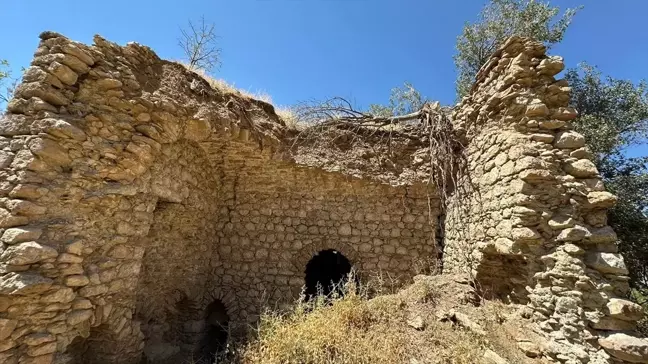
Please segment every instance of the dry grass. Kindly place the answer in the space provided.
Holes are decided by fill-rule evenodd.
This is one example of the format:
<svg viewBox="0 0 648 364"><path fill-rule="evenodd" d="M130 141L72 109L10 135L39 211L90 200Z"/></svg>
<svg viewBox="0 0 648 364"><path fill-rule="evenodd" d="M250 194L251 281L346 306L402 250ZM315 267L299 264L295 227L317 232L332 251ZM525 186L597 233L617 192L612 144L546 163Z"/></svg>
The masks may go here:
<svg viewBox="0 0 648 364"><path fill-rule="evenodd" d="M504 304L490 303L480 307L472 307L469 315L484 328L486 334L473 331L449 322L439 321L438 316L447 306L445 293L433 291L433 287L419 282L398 293L368 299L365 293L357 293L351 288L343 297L321 298L309 303L302 300L289 312L281 313L269 311L262 315L258 328L253 339L236 350L227 361L248 364L303 364L436 363L470 364L483 362L484 352L489 348L513 363L533 363L540 362L525 357L515 346L515 335L519 335L519 323L516 319L507 324L508 309ZM407 323L416 317L424 322L424 327L416 329Z"/></svg>
<svg viewBox="0 0 648 364"><path fill-rule="evenodd" d="M259 100L273 105L272 97L266 92L262 90L252 91L238 88L233 84L231 84L224 80L215 78L207 74L204 70L195 67L191 67L187 64L183 62L176 62L183 66L188 70L194 72L199 75L208 82L211 87L225 94L235 95L241 97ZM306 127L303 123L299 122L297 115L291 107L281 106L275 106L275 112L284 122L288 129L295 130L301 130Z"/></svg>
<svg viewBox="0 0 648 364"><path fill-rule="evenodd" d="M218 79L211 76L202 69L196 67L192 67L184 62L178 61L177 63L182 65L188 70L194 72L199 75L209 83L211 87L226 94L230 94L262 101L272 104L272 99L270 95L264 91L261 90L253 91L237 88L234 84L230 84L226 81L222 79Z"/></svg>

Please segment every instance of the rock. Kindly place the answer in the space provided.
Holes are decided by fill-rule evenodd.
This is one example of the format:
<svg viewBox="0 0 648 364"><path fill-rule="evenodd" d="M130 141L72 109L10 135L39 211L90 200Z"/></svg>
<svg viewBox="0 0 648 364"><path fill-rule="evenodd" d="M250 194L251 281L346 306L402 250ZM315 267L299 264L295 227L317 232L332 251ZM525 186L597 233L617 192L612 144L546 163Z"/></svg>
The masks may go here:
<svg viewBox="0 0 648 364"><path fill-rule="evenodd" d="M28 335L23 338L24 343L31 346L36 346L55 341L56 340L55 336L52 335L48 333L34 333L29 335Z"/></svg>
<svg viewBox="0 0 648 364"><path fill-rule="evenodd" d="M622 333L615 333L599 339L598 342L609 354L618 359L633 363L648 363L648 340L638 338Z"/></svg>
<svg viewBox="0 0 648 364"><path fill-rule="evenodd" d="M528 341L518 341L518 345L517 343L519 349L524 352L527 357L535 358L541 356L542 353L538 345L532 342Z"/></svg>
<svg viewBox="0 0 648 364"><path fill-rule="evenodd" d="M48 66L48 71L55 76L62 82L67 85L74 85L77 81L79 75L67 66L55 61Z"/></svg>
<svg viewBox="0 0 648 364"><path fill-rule="evenodd" d="M575 150L570 153L570 157L576 158L579 159L590 159L590 161L593 157L592 153L587 150L587 148L580 148Z"/></svg>
<svg viewBox="0 0 648 364"><path fill-rule="evenodd" d="M574 119L578 116L578 112L573 108L569 107L561 107L553 113L551 117L554 119L565 121L569 121Z"/></svg>
<svg viewBox="0 0 648 364"><path fill-rule="evenodd" d="M548 134L544 134L536 133L538 134L533 134L531 135L531 139L535 141L546 143L548 144L553 142L555 138L554 135L547 133Z"/></svg>
<svg viewBox="0 0 648 364"><path fill-rule="evenodd" d="M542 120L544 121L540 121L539 126L541 129L552 130L561 128L566 125L566 121L556 120Z"/></svg>
<svg viewBox="0 0 648 364"><path fill-rule="evenodd" d="M70 275L72 276L67 276L65 279L65 285L69 287L80 287L88 285L90 283L89 278L83 275Z"/></svg>
<svg viewBox="0 0 648 364"><path fill-rule="evenodd" d="M573 162L568 162L564 164L563 169L568 173L575 177L580 178L585 178L594 177L598 175L598 171L594 163L589 160L585 159L580 159Z"/></svg>
<svg viewBox="0 0 648 364"><path fill-rule="evenodd" d="M30 149L33 154L39 156L46 163L53 166L67 167L71 162L71 160L65 148L64 148L57 142L47 138L35 138L30 144Z"/></svg>
<svg viewBox="0 0 648 364"><path fill-rule="evenodd" d="M80 256L68 253L63 253L58 256L57 261L61 263L76 264L82 263L84 259Z"/></svg>
<svg viewBox="0 0 648 364"><path fill-rule="evenodd" d="M10 336L13 332L17 326L18 322L17 320L8 319L4 319L0 318L0 341L4 340Z"/></svg>
<svg viewBox="0 0 648 364"><path fill-rule="evenodd" d="M526 116L531 117L543 116L542 117L549 115L549 110L545 104L541 103L533 103L528 105L527 104L526 115Z"/></svg>
<svg viewBox="0 0 648 364"><path fill-rule="evenodd" d="M421 331L425 329L425 322L422 318L422 317L418 315L411 318L407 321L407 324L411 327L417 330Z"/></svg>
<svg viewBox="0 0 648 364"><path fill-rule="evenodd" d="M20 364L52 364L52 363L54 359L54 354L51 353L49 354L33 357L27 357L21 358Z"/></svg>
<svg viewBox="0 0 648 364"><path fill-rule="evenodd" d="M72 289L66 287L62 287L57 290L41 297L41 301L45 303L68 303L73 301L76 295Z"/></svg>
<svg viewBox="0 0 648 364"><path fill-rule="evenodd" d="M27 265L39 262L48 259L52 259L58 257L58 252L53 248L39 244L32 241L9 246L0 256L0 260L11 265Z"/></svg>
<svg viewBox="0 0 648 364"><path fill-rule="evenodd" d="M559 230L572 227L576 224L572 217L560 215L556 215L549 219L548 222L549 227L555 230Z"/></svg>
<svg viewBox="0 0 648 364"><path fill-rule="evenodd" d="M41 293L47 291L51 286L53 282L51 279L42 276L34 272L11 272L1 277L3 278L0 282L0 294L15 295L25 295Z"/></svg>
<svg viewBox="0 0 648 364"><path fill-rule="evenodd" d="M591 234L587 237L590 242L598 244L617 242L617 236L613 229L609 225L601 228L590 229Z"/></svg>
<svg viewBox="0 0 648 364"><path fill-rule="evenodd" d="M17 342L11 339L0 340L0 353L4 352L17 346Z"/></svg>
<svg viewBox="0 0 648 364"><path fill-rule="evenodd" d="M590 234L589 230L582 226L577 226L572 228L568 228L561 231L557 238L558 241L568 241L570 242L579 241L583 239Z"/></svg>
<svg viewBox="0 0 648 364"><path fill-rule="evenodd" d="M76 310L69 313L67 319L67 323L72 326L74 326L80 323L90 319L93 315L93 310Z"/></svg>
<svg viewBox="0 0 648 364"><path fill-rule="evenodd" d="M52 342L44 344L34 347L29 347L27 350L27 354L30 356L34 357L43 356L47 354L50 354L55 352L57 348L57 346L56 342Z"/></svg>
<svg viewBox="0 0 648 364"><path fill-rule="evenodd" d="M108 90L122 87L122 82L116 79L106 78L102 79L100 79L95 82L95 85L100 89L104 90Z"/></svg>
<svg viewBox="0 0 648 364"><path fill-rule="evenodd" d="M585 146L585 140L584 136L574 131L569 131L565 131L558 134L554 143L554 146L558 148L563 148L576 149Z"/></svg>
<svg viewBox="0 0 648 364"><path fill-rule="evenodd" d="M586 265L603 273L610 273L622 275L627 275L628 271L626 266L621 255L617 253L595 252L589 252L586 257Z"/></svg>
<svg viewBox="0 0 648 364"><path fill-rule="evenodd" d="M553 76L561 72L564 68L564 62L562 57L558 56L550 56L542 60L538 66L536 66L536 69L539 73L548 75L549 76Z"/></svg>
<svg viewBox="0 0 648 364"><path fill-rule="evenodd" d="M29 224L29 219L24 216L14 216L8 211L0 207L0 228L8 228L25 225Z"/></svg>
<svg viewBox="0 0 648 364"><path fill-rule="evenodd" d="M483 358L485 359L485 363L494 364L509 364L509 362L500 356L496 353L489 349L487 349L484 354Z"/></svg>
<svg viewBox="0 0 648 364"><path fill-rule="evenodd" d="M42 230L37 228L26 227L22 228L10 228L5 231L0 239L3 242L7 244L14 244L22 242L37 240L42 234Z"/></svg>
<svg viewBox="0 0 648 364"><path fill-rule="evenodd" d="M616 204L617 198L612 194L608 192L604 191L594 191L588 193L587 197L588 203L590 208L608 208L612 207Z"/></svg>
<svg viewBox="0 0 648 364"><path fill-rule="evenodd" d="M595 329L599 330L612 331L630 331L636 329L636 323L628 321L621 320L606 316L599 319L591 322L590 326Z"/></svg>
<svg viewBox="0 0 648 364"><path fill-rule="evenodd" d="M196 141L202 141L210 137L211 131L211 125L208 120L198 119L193 119L188 121L185 132L185 138Z"/></svg>
<svg viewBox="0 0 648 364"><path fill-rule="evenodd" d="M627 300L616 298L611 298L607 304L608 314L612 317L618 319L630 321L637 321L641 320L644 316L644 312L642 306L636 303Z"/></svg>

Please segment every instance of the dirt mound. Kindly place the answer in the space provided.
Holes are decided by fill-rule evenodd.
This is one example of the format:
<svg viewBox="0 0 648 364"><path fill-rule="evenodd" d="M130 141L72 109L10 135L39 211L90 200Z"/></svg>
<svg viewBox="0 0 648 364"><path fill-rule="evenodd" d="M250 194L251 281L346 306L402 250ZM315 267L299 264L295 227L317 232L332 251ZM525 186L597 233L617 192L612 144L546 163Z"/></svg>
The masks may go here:
<svg viewBox="0 0 648 364"><path fill-rule="evenodd" d="M246 363L406 363L411 364L422 363L543 363L540 346L536 344L538 337L527 325L519 311L512 307L496 302L481 300L467 277L455 275L421 276L415 276L414 283L396 293L368 299L352 291L340 298L299 305L292 311L286 314L267 313L263 316L256 336L253 341L235 353L236 361Z"/></svg>

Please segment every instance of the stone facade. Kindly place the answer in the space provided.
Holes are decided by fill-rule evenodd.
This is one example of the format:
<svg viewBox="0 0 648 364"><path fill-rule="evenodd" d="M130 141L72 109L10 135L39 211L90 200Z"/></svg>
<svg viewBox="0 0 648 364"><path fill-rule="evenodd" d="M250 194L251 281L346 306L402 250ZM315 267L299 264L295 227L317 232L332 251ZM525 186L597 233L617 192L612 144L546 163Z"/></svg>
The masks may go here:
<svg viewBox="0 0 648 364"><path fill-rule="evenodd" d="M466 139L467 168L459 178L460 184L449 201L445 227L444 269L448 272L469 270L484 292L514 303L526 304L533 309L532 317L549 338L544 351L558 361L570 363L606 363L614 360L597 344L597 339L615 331L632 331L641 315L639 306L624 299L628 290L628 272L617 249L615 232L606 223L606 209L614 205L616 197L606 191L582 136L571 129L569 121L577 116L576 111L567 107L570 89L566 82L554 78L564 67L561 57L546 57L544 45L516 37L508 40L480 71L470 96L466 98L455 108L453 117L458 134Z"/></svg>
<svg viewBox="0 0 648 364"><path fill-rule="evenodd" d="M123 48L96 36L93 47L77 43L47 31L1 125L2 172L0 322L0 363L139 363L142 353L157 362L192 350L192 338L201 332L205 308L216 300L223 303L234 328L255 320L262 307L288 304L301 294L306 263L320 251L333 248L350 260L363 277L381 273L396 279L411 277L427 256L437 258L436 235L440 207L438 198L423 184L395 186L298 164L285 152L285 128L269 104L224 94L212 89L202 78L177 64L160 60L150 49L133 43Z"/></svg>
<svg viewBox="0 0 648 364"><path fill-rule="evenodd" d="M261 308L283 306L298 297L304 284L305 267L316 253L333 248L349 260L364 281L379 273L403 281L437 262L443 237L445 272L469 271L484 294L527 306L548 339L545 353L558 361L611 363L615 360L596 341L616 357L628 357L609 332L630 331L641 316L634 304L622 299L627 291L627 271L616 249L614 232L606 225L605 209L613 205L616 198L605 191L581 136L568 127L576 112L567 107L569 86L552 78L564 68L560 57L547 57L542 45L522 38L511 38L481 71L471 94L456 107L453 115L456 137L464 143L465 168L459 168L458 182L443 207L440 194L415 170L396 165L387 177L364 173L355 161L343 161L354 173L309 162L318 159L292 153L290 135L270 104L222 93L180 65L159 59L149 48L134 43L121 47L96 36L93 47L77 43L47 31L0 127L0 241L0 363L138 363L143 355L157 363L190 353L205 327L205 311L216 302L226 308L214 320L228 318L234 331L257 318ZM404 147L398 160L420 165L426 150Z"/></svg>

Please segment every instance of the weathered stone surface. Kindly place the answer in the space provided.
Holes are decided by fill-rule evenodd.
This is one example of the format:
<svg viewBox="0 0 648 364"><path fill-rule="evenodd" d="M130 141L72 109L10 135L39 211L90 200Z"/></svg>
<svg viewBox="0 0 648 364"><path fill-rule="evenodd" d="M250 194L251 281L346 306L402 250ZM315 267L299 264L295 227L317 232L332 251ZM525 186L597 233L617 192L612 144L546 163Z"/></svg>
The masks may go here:
<svg viewBox="0 0 648 364"><path fill-rule="evenodd" d="M627 300L616 298L611 298L607 304L608 314L612 317L618 319L630 321L638 321L642 319L644 315L643 308L639 305L633 302Z"/></svg>
<svg viewBox="0 0 648 364"><path fill-rule="evenodd" d="M573 162L569 162L565 163L563 167L566 172L578 178L586 178L593 177L598 175L598 171L594 163L589 160L585 159L580 159Z"/></svg>
<svg viewBox="0 0 648 364"><path fill-rule="evenodd" d="M509 364L509 362L500 356L496 353L489 349L487 349L484 354L483 358L484 358L485 363L494 364Z"/></svg>
<svg viewBox="0 0 648 364"><path fill-rule="evenodd" d="M628 274L628 271L621 255L616 253L594 252L587 254L586 262L588 266L601 272L606 273L624 274Z"/></svg>
<svg viewBox="0 0 648 364"><path fill-rule="evenodd" d="M93 315L93 311L91 310L75 310L68 314L67 319L67 323L72 326L77 325L85 321L90 319Z"/></svg>
<svg viewBox="0 0 648 364"><path fill-rule="evenodd" d="M615 333L605 337L599 338L598 342L609 354L616 358L627 361L631 363L648 363L648 340L638 338L622 333Z"/></svg>
<svg viewBox="0 0 648 364"><path fill-rule="evenodd" d="M69 287L80 287L88 285L90 282L88 278L88 277L81 275L70 275L72 276L67 276L65 279L65 285Z"/></svg>
<svg viewBox="0 0 648 364"><path fill-rule="evenodd" d="M26 265L36 263L44 260L56 258L58 253L55 249L30 241L9 246L0 256L0 260L5 262L6 264L17 265Z"/></svg>
<svg viewBox="0 0 648 364"><path fill-rule="evenodd" d="M0 318L0 341L4 340L10 336L12 334L16 327L18 323L18 321L10 319L4 319Z"/></svg>
<svg viewBox="0 0 648 364"><path fill-rule="evenodd" d="M565 148L576 149L585 146L585 138L580 134L574 131L565 131L557 134L556 139L554 143L555 147L560 148Z"/></svg>
<svg viewBox="0 0 648 364"><path fill-rule="evenodd" d="M42 235L42 230L37 228L12 228L5 230L5 231L0 239L3 242L7 244L13 244L35 240L37 240Z"/></svg>
<svg viewBox="0 0 648 364"><path fill-rule="evenodd" d="M3 276L0 282L0 294L15 295L24 295L41 293L49 289L52 284L52 280L44 277L36 273L28 272L12 272Z"/></svg>
<svg viewBox="0 0 648 364"><path fill-rule="evenodd" d="M628 331L636 329L636 322L632 322L624 320L617 319L612 317L603 317L591 323L591 327L598 330L611 331Z"/></svg>

